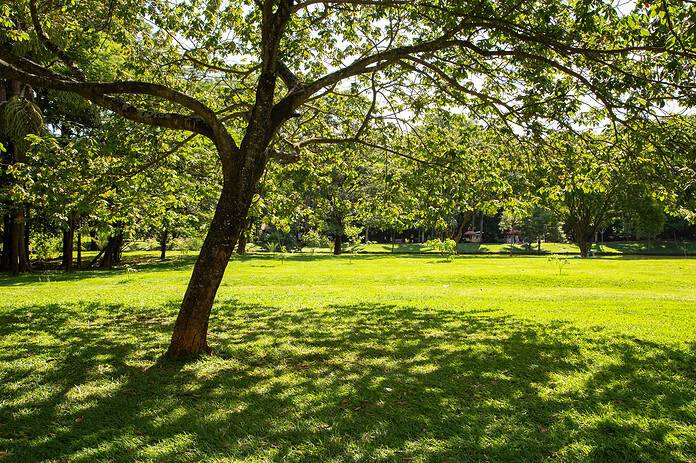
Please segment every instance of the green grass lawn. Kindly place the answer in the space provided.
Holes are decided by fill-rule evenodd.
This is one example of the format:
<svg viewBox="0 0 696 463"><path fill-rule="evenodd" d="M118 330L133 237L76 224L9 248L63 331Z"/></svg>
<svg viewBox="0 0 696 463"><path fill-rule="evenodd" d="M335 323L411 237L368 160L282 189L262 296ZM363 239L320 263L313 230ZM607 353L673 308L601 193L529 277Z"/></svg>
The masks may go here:
<svg viewBox="0 0 696 463"><path fill-rule="evenodd" d="M558 266L544 257L506 256L461 256L448 263L433 255L332 257L293 254L283 261L265 254L232 261L222 284L211 321L210 342L215 354L185 365L161 360L195 256L178 256L163 265L140 258L129 270L93 271L69 275L48 273L17 277L0 276L0 462L298 462L440 462L497 461L696 462L696 259L619 257L569 260L559 276Z"/></svg>
<svg viewBox="0 0 696 463"><path fill-rule="evenodd" d="M607 242L602 245L596 244L592 249L594 253L605 255L629 254L672 255L679 256L696 254L696 242L683 243L671 241L656 241L650 242L643 241L639 242ZM497 243L485 243L481 244L467 243L458 243L458 252L466 254L492 253L499 254L534 254L539 252L535 242L530 247L519 245L513 245ZM562 243L542 242L540 253L545 254L579 254L579 248L571 243ZM399 244L394 246L393 253L409 253L436 252L422 244ZM378 253L392 252L392 244L367 244L363 249L365 252Z"/></svg>
<svg viewBox="0 0 696 463"><path fill-rule="evenodd" d="M602 245L596 243L591 250L596 256L630 255L660 255L686 257L696 256L696 241L685 242L667 241L627 241L623 242L607 242ZM529 246L494 243L475 244L471 243L459 243L457 247L458 253L465 254L482 254L551 255L555 254L566 255L579 255L579 248L571 243L564 243L542 242L540 252L535 244ZM397 244L393 246L389 243L371 243L359 246L358 254L424 254L433 254L438 252L422 243ZM126 250L130 254L153 257L159 257L160 253L158 244L154 242L138 241L131 241L126 244ZM332 248L314 248L304 247L302 253L312 255L333 254ZM82 251L83 266L87 266L98 253L97 251ZM247 250L254 253L265 253L264 246L248 243ZM55 250L51 255L48 263L57 266L61 260L59 250ZM167 255L171 257L181 257L193 252L191 251L168 250ZM344 245L344 252L349 253L349 245ZM157 249L148 251L144 249Z"/></svg>

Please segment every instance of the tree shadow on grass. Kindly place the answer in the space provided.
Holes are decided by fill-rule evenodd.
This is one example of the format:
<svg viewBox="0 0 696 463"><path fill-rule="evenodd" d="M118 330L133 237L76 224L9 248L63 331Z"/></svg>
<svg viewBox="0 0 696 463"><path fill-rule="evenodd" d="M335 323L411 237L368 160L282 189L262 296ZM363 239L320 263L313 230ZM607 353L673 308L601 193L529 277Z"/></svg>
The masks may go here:
<svg viewBox="0 0 696 463"><path fill-rule="evenodd" d="M186 365L158 359L167 342L176 306L138 309L115 305L47 306L18 309L0 316L0 451L12 452L9 461L25 462L44 461L429 461L687 461L696 455L696 350L613 336L605 331L583 332L561 322L543 326L490 311L425 310L374 304L326 307L320 310L296 310L231 303L218 305L212 323L211 341L216 354Z"/></svg>
<svg viewBox="0 0 696 463"><path fill-rule="evenodd" d="M128 274L132 271L165 272L192 269L197 256L182 255L163 261L156 258L139 258L131 259L126 257L117 267L104 269L97 268L77 270L73 272L67 273L61 270L37 271L16 276L5 273L0 273L0 286L23 286L46 282L73 281L103 277L108 277L120 274Z"/></svg>

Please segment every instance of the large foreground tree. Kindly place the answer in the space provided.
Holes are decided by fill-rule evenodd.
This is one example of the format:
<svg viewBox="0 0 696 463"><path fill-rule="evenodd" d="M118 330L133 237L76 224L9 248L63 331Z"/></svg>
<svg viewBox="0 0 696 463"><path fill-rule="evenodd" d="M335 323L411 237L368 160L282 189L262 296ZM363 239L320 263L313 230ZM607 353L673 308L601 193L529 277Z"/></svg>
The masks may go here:
<svg viewBox="0 0 696 463"><path fill-rule="evenodd" d="M269 160L280 152L298 150L309 136L316 143L360 142L365 125L374 120L398 122L418 115L420 109L428 105L460 106L480 118L499 117L506 126L570 126L577 117L593 122L607 121L616 126L657 111L664 101L679 101L683 107L692 104L696 69L691 5L672 0L651 4L639 2L628 8L595 1L441 0L256 0L252 1L190 0L174 2L155 0L129 0L39 3L35 0L18 0L1 4L0 69L3 78L45 88L75 93L103 108L137 122L206 137L213 143L221 162L224 181L218 205L180 308L168 353L172 357L184 357L207 351L208 322L214 298L253 198L255 188ZM372 91L373 103L356 122L354 133L307 133L302 127L314 118L316 100L331 94L350 100ZM110 69L90 67L90 56L112 54ZM41 43L41 50L26 52L21 40ZM402 113L404 103L410 105L414 112Z"/></svg>

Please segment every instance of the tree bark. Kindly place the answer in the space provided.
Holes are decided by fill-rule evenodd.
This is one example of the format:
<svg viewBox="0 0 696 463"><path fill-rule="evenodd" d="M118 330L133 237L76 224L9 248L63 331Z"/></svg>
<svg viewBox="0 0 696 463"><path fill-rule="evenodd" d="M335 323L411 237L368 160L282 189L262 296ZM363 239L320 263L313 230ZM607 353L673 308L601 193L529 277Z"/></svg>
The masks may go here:
<svg viewBox="0 0 696 463"><path fill-rule="evenodd" d="M464 213L460 214L458 223L456 228L450 237L457 243L461 241L466 225L469 221L472 216L472 213Z"/></svg>
<svg viewBox="0 0 696 463"><path fill-rule="evenodd" d="M81 227L78 227L77 232L77 261L76 266L78 270L81 269L82 265L82 232Z"/></svg>
<svg viewBox="0 0 696 463"><path fill-rule="evenodd" d="M333 254L336 255L341 255L342 251L342 235L338 234L334 236L334 245Z"/></svg>
<svg viewBox="0 0 696 463"><path fill-rule="evenodd" d="M0 270L10 272L14 274L30 271L28 238L26 224L26 214L28 210L24 205L11 203L5 205L8 211L4 219L3 250L0 260ZM0 167L3 171L0 179L5 179L4 186L11 185L14 181L13 176L7 172L6 167L18 163L26 162L24 153L19 152L10 140L2 140L5 149L4 153L0 153ZM23 95L30 99L32 90L27 86L22 93L23 84L15 80L0 80L0 103L4 103L14 96Z"/></svg>
<svg viewBox="0 0 696 463"><path fill-rule="evenodd" d="M240 233L237 246L237 254L240 255L244 255L246 252L247 237L248 229L250 227L243 227Z"/></svg>
<svg viewBox="0 0 696 463"><path fill-rule="evenodd" d="M30 247L30 226L31 222L30 217L30 212L31 210L29 206L26 206L25 210L24 231L23 246L24 244L24 254L26 257L27 263L29 270L31 270Z"/></svg>
<svg viewBox="0 0 696 463"><path fill-rule="evenodd" d="M571 222L571 229L573 233L574 241L580 250L580 255L583 259L588 257L594 240L597 227L595 224L596 220L590 220L586 219L584 220L578 220Z"/></svg>
<svg viewBox="0 0 696 463"><path fill-rule="evenodd" d="M72 218L70 218L67 225L67 229L63 231L62 260L62 265L63 269L67 272L73 272L74 239L75 229L75 220Z"/></svg>
<svg viewBox="0 0 696 463"><path fill-rule="evenodd" d="M17 274L30 271L31 269L27 252L25 238L26 234L25 227L24 207L14 207L4 218L3 249L0 270Z"/></svg>
<svg viewBox="0 0 696 463"><path fill-rule="evenodd" d="M10 262L11 260L10 255L10 251L12 240L12 221L10 213L6 213L3 217L3 249L2 254L0 257L0 270L5 271L10 271Z"/></svg>
<svg viewBox="0 0 696 463"><path fill-rule="evenodd" d="M222 132L214 140L223 165L223 186L213 219L197 260L175 324L167 356L178 359L194 357L210 350L207 341L208 322L215 296L236 243L245 224L257 184L265 168L268 157L267 149L277 130L287 118L292 117L292 111L274 112L275 91L278 74L276 69L281 32L290 14L287 2L281 2L275 13L264 10L263 32L264 38L264 57L257 83L255 103L250 113L246 132L238 149L229 133L219 124Z"/></svg>
<svg viewBox="0 0 696 463"><path fill-rule="evenodd" d="M123 243L123 232L122 230L113 236L109 237L107 244L105 248L100 266L102 268L110 268L120 263Z"/></svg>
<svg viewBox="0 0 696 463"><path fill-rule="evenodd" d="M190 358L210 351L207 341L208 322L215 296L236 243L246 222L246 215L250 206L254 190L234 182L225 182L213 219L197 260L175 324L169 348L166 355L170 358L179 359Z"/></svg>
<svg viewBox="0 0 696 463"><path fill-rule="evenodd" d="M166 254L168 242L169 234L167 229L163 229L165 230L160 234L159 245L160 243L160 260L163 260L162 261L166 259Z"/></svg>

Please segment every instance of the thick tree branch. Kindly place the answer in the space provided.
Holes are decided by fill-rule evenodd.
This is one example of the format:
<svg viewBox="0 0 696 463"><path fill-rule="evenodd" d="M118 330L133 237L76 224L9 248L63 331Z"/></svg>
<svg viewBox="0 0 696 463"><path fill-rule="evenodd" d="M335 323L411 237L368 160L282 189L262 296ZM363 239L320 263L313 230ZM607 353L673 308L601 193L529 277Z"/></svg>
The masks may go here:
<svg viewBox="0 0 696 463"><path fill-rule="evenodd" d="M81 80L85 79L84 73L67 54L64 50L52 42L42 27L38 14L36 0L30 0L29 3L31 19L36 33L39 40L49 51L60 59L68 68L73 76Z"/></svg>
<svg viewBox="0 0 696 463"><path fill-rule="evenodd" d="M39 74L18 68L4 59L4 52L0 49L0 70L7 77L31 84L32 86L75 93L104 108L114 112L132 121L170 129L187 131L201 134L215 141L215 134L211 126L202 118L198 116L188 116L176 113L157 112L140 109L127 102L105 94L104 90L110 87L108 83L103 86L97 85L93 87L91 83L68 80L57 77L49 71Z"/></svg>

